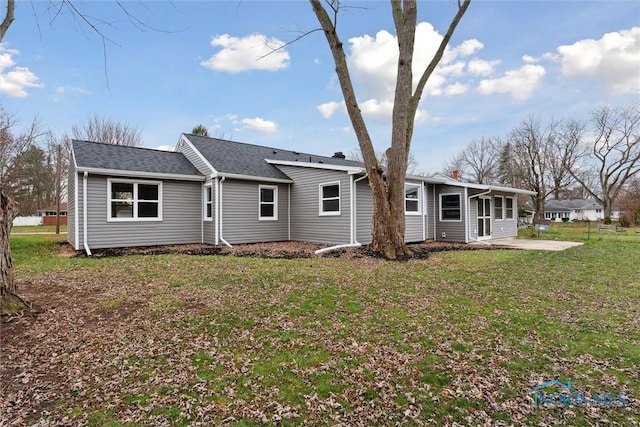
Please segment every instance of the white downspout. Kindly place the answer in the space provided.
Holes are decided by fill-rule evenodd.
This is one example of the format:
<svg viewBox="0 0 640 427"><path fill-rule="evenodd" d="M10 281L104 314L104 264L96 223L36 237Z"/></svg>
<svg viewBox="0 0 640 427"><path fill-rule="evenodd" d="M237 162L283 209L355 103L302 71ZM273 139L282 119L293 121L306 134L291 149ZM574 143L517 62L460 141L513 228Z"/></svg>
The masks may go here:
<svg viewBox="0 0 640 427"><path fill-rule="evenodd" d="M289 183L288 186L288 208L287 206L288 211L287 215L288 219L288 241L291 241L291 187L292 183Z"/></svg>
<svg viewBox="0 0 640 427"><path fill-rule="evenodd" d="M202 182L201 185L201 244L205 243L204 242L204 223L206 208L206 198L204 182Z"/></svg>
<svg viewBox="0 0 640 427"><path fill-rule="evenodd" d="M83 242L84 246L87 256L92 256L92 254L88 244L88 226L87 221L88 213L87 200L88 172L85 171L83 177Z"/></svg>
<svg viewBox="0 0 640 427"><path fill-rule="evenodd" d="M433 224L433 235L434 241L437 241L437 218L439 218L439 214L436 203L437 198L436 197L436 189L435 185L437 184L432 184L433 194L434 209Z"/></svg>
<svg viewBox="0 0 640 427"><path fill-rule="evenodd" d="M469 204L470 200L468 194L468 188L464 186L465 213L465 222L464 220L465 228L465 243L469 243L469 238L470 238L469 234L470 228L470 217Z"/></svg>
<svg viewBox="0 0 640 427"><path fill-rule="evenodd" d="M220 241L229 247L233 246L227 242L223 237L223 182L225 181L226 177L223 176L220 181L219 184L220 203L219 204L220 215L219 224L220 229L219 234Z"/></svg>
<svg viewBox="0 0 640 427"><path fill-rule="evenodd" d="M214 179L214 190L215 194L214 199L215 203L213 207L212 212L214 216L214 237L216 247L219 243L219 217L218 213L219 207L219 181L216 176Z"/></svg>
<svg viewBox="0 0 640 427"><path fill-rule="evenodd" d="M75 202L74 211L74 244L76 251L80 248L79 244L80 240L79 227L79 223L80 219L79 214L79 201L78 174L77 169L74 173L74 197Z"/></svg>
<svg viewBox="0 0 640 427"><path fill-rule="evenodd" d="M490 189L485 192L476 194L468 197L469 202L470 202L472 198L481 197L479 196L488 195L492 190ZM490 243L478 240L478 238L472 239L469 234L468 239L468 240L472 240L478 243L484 244L490 247ZM467 225L468 223L470 228L470 212L467 211L466 219Z"/></svg>
<svg viewBox="0 0 640 427"><path fill-rule="evenodd" d="M355 243L355 220L356 222L355 215L355 201L354 176L349 174L350 180L350 242L351 244Z"/></svg>
<svg viewBox="0 0 640 427"><path fill-rule="evenodd" d="M357 241L355 234L356 223L355 216L355 211L357 206L355 201L355 197L352 197L355 193L354 189L357 182L369 176L365 174L364 176L354 180L351 174L351 193L352 195L350 203L351 209L351 243L347 244L341 244L319 249L315 251L315 254L320 254L328 252L345 248L357 247L361 247L363 245Z"/></svg>
<svg viewBox="0 0 640 427"><path fill-rule="evenodd" d="M422 211L422 217L423 241L426 241L426 214L427 208L426 197L427 199L426 187L424 181L423 181L421 186L422 196L420 200L423 202Z"/></svg>

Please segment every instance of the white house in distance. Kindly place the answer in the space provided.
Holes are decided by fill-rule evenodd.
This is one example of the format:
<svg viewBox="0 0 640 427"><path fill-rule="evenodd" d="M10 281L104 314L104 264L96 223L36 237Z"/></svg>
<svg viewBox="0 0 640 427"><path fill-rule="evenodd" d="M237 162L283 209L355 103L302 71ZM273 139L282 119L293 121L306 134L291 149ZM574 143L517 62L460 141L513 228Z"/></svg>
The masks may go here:
<svg viewBox="0 0 640 427"><path fill-rule="evenodd" d="M594 200L586 199L576 199L572 200L549 200L545 202L545 211L544 215L545 219L560 222L563 218L567 218L571 221L596 221L604 219L604 211L602 205ZM613 207L611 213L611 219L615 220L619 219L620 213L619 208Z"/></svg>

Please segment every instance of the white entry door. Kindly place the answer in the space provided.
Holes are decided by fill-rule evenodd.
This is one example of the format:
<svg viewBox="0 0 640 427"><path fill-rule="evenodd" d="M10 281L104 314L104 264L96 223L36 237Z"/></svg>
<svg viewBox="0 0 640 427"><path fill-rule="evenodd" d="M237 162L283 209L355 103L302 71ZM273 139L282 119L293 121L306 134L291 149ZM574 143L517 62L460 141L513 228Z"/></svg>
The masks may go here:
<svg viewBox="0 0 640 427"><path fill-rule="evenodd" d="M477 210L478 214L477 218L478 234L478 240L482 240L491 238L491 198L477 198Z"/></svg>

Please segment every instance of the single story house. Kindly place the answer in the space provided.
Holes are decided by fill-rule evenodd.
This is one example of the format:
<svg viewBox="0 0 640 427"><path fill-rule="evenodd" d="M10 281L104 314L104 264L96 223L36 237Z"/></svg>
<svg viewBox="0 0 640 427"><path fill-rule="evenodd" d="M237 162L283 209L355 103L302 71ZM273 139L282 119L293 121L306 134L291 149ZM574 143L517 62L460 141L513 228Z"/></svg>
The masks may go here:
<svg viewBox="0 0 640 427"><path fill-rule="evenodd" d="M187 134L182 134L173 152L84 141L73 140L68 187L68 239L75 249L91 253L91 249L172 244L203 243L221 245L276 241L305 241L338 246L371 243L373 204L364 164L346 159L342 153L323 156ZM517 193L532 194L527 191L503 187L463 183L443 177L406 176L405 184L406 242L440 240L456 242L469 242L517 235Z"/></svg>
<svg viewBox="0 0 640 427"><path fill-rule="evenodd" d="M547 200L545 203L545 210L544 217L546 219L558 222L567 217L569 221L579 220L577 221L596 221L604 219L604 213L603 206L597 201L589 199L568 199L566 200ZM618 220L620 215L620 208L613 207L611 213L611 219Z"/></svg>
<svg viewBox="0 0 640 427"><path fill-rule="evenodd" d="M47 207L43 209L38 210L38 215L42 217L42 225L56 225L57 209L59 208L55 205ZM60 207L60 218L59 225L67 225L67 203L61 203L59 209Z"/></svg>

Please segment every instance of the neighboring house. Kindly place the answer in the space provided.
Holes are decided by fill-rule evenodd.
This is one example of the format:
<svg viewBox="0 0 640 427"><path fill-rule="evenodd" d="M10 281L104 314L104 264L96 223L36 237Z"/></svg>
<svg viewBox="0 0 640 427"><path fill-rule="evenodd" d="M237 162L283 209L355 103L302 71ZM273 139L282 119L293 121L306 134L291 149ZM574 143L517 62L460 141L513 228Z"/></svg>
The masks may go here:
<svg viewBox="0 0 640 427"><path fill-rule="evenodd" d="M571 221L577 220L580 221L596 221L604 219L604 211L602 205L594 200L586 199L575 199L571 200L546 200L544 218L554 221L561 221L566 218ZM620 211L618 207L613 207L611 213L611 219L618 220L620 215Z"/></svg>
<svg viewBox="0 0 640 427"><path fill-rule="evenodd" d="M38 211L38 215L42 217L42 225L56 225L57 207L56 205L52 205ZM60 203L60 218L59 225L67 225L67 203Z"/></svg>
<svg viewBox="0 0 640 427"><path fill-rule="evenodd" d="M341 152L329 157L192 135L182 134L173 152L73 140L68 189L68 240L77 250L84 249L89 255L92 249L117 247L196 243L233 245L243 243L278 241L304 241L333 245L357 245L371 243L373 203L363 164L345 159ZM437 240L466 242L517 235L517 193L532 194L527 191L495 186L463 183L445 178L407 176L405 186L406 242Z"/></svg>

